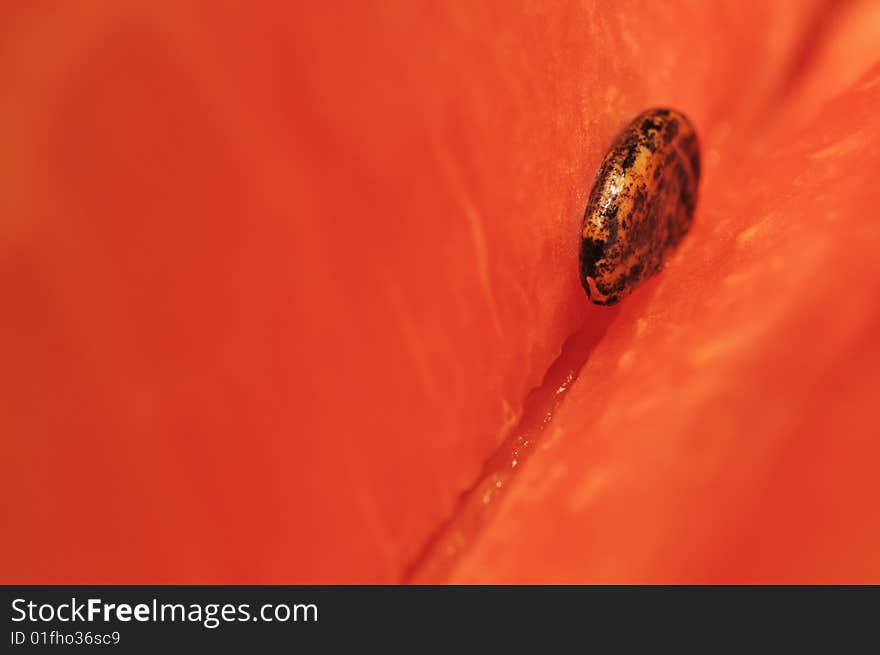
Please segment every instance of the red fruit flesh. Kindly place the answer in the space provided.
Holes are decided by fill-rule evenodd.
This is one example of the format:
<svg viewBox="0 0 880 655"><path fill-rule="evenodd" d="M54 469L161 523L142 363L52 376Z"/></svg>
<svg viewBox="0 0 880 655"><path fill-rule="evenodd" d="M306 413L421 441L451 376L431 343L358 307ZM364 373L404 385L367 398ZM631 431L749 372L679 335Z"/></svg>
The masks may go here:
<svg viewBox="0 0 880 655"><path fill-rule="evenodd" d="M873 574L874 496L863 484L875 448L867 436L875 350L868 337L876 319L876 269L864 256L877 241L871 225L875 78L864 79L807 132L794 131L839 89L821 62L801 65L832 2L565 3L549 7L491 4L356 4L347 11L279 5L260 13L156 3L97 6L16 4L0 11L0 81L9 100L0 106L2 200L0 362L3 519L17 534L2 545L2 580L11 583L385 583L429 575L429 541L444 522L455 525L458 500L517 426L528 391L537 386L569 336L608 317L586 303L577 275L577 234L595 168L620 125L647 106L674 105L689 114L703 139L706 176L695 229L667 271L628 301L595 348L534 454L498 507L468 529L468 546L437 578L445 580L749 579L775 569L780 577ZM589 501L592 476L607 475L608 506ZM798 536L812 544L780 564ZM617 559L596 546L602 528ZM568 509L576 481L586 502ZM770 550L748 548L766 532ZM826 487L804 487L817 471ZM859 70L857 56L838 65Z"/></svg>

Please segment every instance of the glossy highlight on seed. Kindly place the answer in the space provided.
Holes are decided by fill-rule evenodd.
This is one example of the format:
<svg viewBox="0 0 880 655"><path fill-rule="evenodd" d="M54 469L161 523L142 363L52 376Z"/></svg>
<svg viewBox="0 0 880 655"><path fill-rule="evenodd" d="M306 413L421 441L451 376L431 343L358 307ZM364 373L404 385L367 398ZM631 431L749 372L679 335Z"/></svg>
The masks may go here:
<svg viewBox="0 0 880 655"><path fill-rule="evenodd" d="M580 255L581 282L590 300L598 305L613 305L631 293L641 282L660 271L668 255L678 244L691 227L696 202L700 171L699 141L689 119L682 113L672 109L656 108L643 112L630 122L617 137L599 168L584 217Z"/></svg>

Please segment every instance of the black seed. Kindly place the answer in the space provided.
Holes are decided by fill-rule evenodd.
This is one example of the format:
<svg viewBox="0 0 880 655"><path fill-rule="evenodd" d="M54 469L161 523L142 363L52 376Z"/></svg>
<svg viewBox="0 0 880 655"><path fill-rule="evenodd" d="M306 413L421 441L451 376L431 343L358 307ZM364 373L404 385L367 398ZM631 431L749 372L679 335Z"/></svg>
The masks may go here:
<svg viewBox="0 0 880 655"><path fill-rule="evenodd" d="M611 306L625 297L646 278L661 270L664 260L690 228L696 201L699 172L699 143L685 115L666 109L654 109L640 114L620 134L604 159L590 196L583 224L580 258L582 282L592 303ZM634 171L634 163L640 156L648 167L637 176ZM625 185L621 189L612 176L625 177Z"/></svg>
<svg viewBox="0 0 880 655"><path fill-rule="evenodd" d="M605 242L592 239L583 239L580 254L581 271L583 278L596 276L596 266L598 261L604 258L605 248ZM581 283L586 284L584 278Z"/></svg>

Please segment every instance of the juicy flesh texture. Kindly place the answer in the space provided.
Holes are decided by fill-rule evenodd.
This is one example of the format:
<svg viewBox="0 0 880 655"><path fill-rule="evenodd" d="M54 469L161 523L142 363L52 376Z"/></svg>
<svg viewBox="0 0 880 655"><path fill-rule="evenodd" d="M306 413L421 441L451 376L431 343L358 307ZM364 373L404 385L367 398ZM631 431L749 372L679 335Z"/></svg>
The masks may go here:
<svg viewBox="0 0 880 655"><path fill-rule="evenodd" d="M13 3L3 9L0 72L7 100L0 109L2 195L0 373L3 521L19 535L2 545L3 582L114 583L394 582L420 567L419 554L518 423L527 392L538 384L568 336L607 317L584 300L577 273L577 236L592 176L621 122L648 106L671 105L687 111L703 140L706 182L692 236L668 270L629 299L589 357L545 441L492 512L467 534L467 548L442 580L691 578L873 573L875 500L862 475L875 453L868 419L877 273L864 254L877 241L865 202L873 201L866 145L875 136L876 76L839 89L820 65L800 65L832 4L732 2L568 3L550 8L496 4L356 5L343 17L328 8L292 9L280 4L263 14L162 3L92 6ZM804 137L784 116L814 116L832 91L858 95L859 115L845 102ZM792 552L795 535L812 546Z"/></svg>

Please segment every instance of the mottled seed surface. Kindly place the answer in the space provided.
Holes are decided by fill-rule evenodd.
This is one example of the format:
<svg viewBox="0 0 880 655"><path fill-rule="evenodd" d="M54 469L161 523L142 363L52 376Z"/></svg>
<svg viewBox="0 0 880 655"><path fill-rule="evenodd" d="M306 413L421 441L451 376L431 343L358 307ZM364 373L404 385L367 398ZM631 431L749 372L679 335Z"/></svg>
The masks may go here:
<svg viewBox="0 0 880 655"><path fill-rule="evenodd" d="M697 194L700 171L699 141L686 115L671 109L656 108L641 113L620 133L600 166L584 217L580 258L581 281L591 301L601 305L613 305L633 291L638 284L659 271L668 255L687 233L692 223Z"/></svg>

